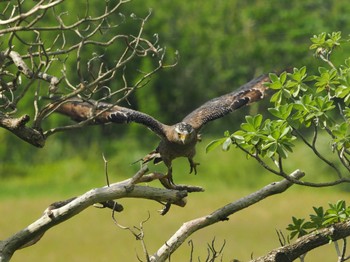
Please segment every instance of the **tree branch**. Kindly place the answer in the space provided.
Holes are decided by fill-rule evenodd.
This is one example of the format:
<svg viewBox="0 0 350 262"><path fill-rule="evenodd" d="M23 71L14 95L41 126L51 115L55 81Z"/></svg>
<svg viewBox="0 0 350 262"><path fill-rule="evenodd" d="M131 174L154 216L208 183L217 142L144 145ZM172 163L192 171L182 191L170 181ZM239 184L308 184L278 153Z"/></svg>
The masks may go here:
<svg viewBox="0 0 350 262"><path fill-rule="evenodd" d="M227 220L229 216L260 201L269 196L276 194L281 193L288 189L293 183L285 178L284 180L277 182L272 183L257 191L249 195L227 205L222 207L210 214L187 222L183 224L175 234L154 254L150 257L150 261L166 261L174 251L193 233L203 228L211 225L215 223ZM295 170L290 176L294 179L301 179L305 174L299 170Z"/></svg>
<svg viewBox="0 0 350 262"><path fill-rule="evenodd" d="M16 118L12 118L7 116L0 113L0 127L2 127L8 130L14 134L21 139L37 147L43 147L45 144L45 136L40 131L26 126L26 124L30 119L31 118L27 115L23 115L22 117Z"/></svg>
<svg viewBox="0 0 350 262"><path fill-rule="evenodd" d="M346 221L344 222L340 222L323 229L318 230L297 239L295 243L278 248L273 250L266 255L253 260L250 262L288 262L293 261L302 255L313 249L329 243L331 241L336 241L350 236L350 221Z"/></svg>
<svg viewBox="0 0 350 262"><path fill-rule="evenodd" d="M43 235L46 231L78 214L87 208L94 204L104 202L112 199L129 198L141 198L153 200L160 202L167 202L181 206L185 206L187 193L186 191L179 191L160 188L156 188L148 186L138 186L139 180L142 181L141 177L148 171L147 167L143 167L134 177L129 179L100 188L93 189L78 197L70 199L66 205L57 205L53 204L45 210L44 214L37 220L27 227L8 238L0 242L0 262L9 261L16 250L36 243Z"/></svg>
<svg viewBox="0 0 350 262"><path fill-rule="evenodd" d="M39 10L43 10L48 9L63 2L63 0L57 0L45 5L41 3L45 2L43 1L39 2L38 4L27 12L25 13L21 13L21 14L14 17L8 18L10 19L2 20L0 18L0 25L6 25L15 22L19 20L23 20L28 17L32 15L38 11Z"/></svg>
<svg viewBox="0 0 350 262"><path fill-rule="evenodd" d="M41 79L50 83L51 87L49 88L56 88L59 83L59 78L47 74L39 71L40 72L33 72L24 61L22 57L19 53L14 51L10 51L7 55L13 62L15 64L19 71L23 73L27 78L31 79L35 77L39 79Z"/></svg>

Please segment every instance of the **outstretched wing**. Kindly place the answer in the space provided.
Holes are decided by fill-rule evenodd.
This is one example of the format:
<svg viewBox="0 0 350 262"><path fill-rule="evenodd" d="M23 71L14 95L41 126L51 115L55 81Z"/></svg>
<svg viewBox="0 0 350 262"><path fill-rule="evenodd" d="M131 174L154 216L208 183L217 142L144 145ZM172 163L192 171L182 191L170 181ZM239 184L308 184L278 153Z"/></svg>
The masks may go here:
<svg viewBox="0 0 350 262"><path fill-rule="evenodd" d="M106 103L97 102L92 100L86 101L85 101L78 98L74 99L70 99L60 104L54 111L68 116L72 119L79 122L83 121L88 120L95 124L114 123L118 123L118 124L134 122L141 124L147 127L160 136L163 137L165 136L165 130L167 126L163 124L154 118L144 113L138 111L123 107Z"/></svg>
<svg viewBox="0 0 350 262"><path fill-rule="evenodd" d="M208 101L185 117L182 121L191 125L194 129L198 130L205 124L210 121L220 118L237 109L243 106L259 100L263 98L266 90L268 89L263 83L270 81L267 73L256 78L245 84L238 89L230 93L213 99Z"/></svg>

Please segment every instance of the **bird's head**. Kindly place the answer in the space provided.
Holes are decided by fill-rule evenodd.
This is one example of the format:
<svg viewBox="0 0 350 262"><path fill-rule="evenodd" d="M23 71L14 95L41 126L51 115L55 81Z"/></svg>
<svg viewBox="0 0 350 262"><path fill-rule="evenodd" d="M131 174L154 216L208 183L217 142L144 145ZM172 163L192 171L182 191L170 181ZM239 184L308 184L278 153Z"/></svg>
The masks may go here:
<svg viewBox="0 0 350 262"><path fill-rule="evenodd" d="M196 136L194 128L191 125L184 122L180 122L175 125L176 138L180 143L185 144L186 144L193 140L192 139Z"/></svg>

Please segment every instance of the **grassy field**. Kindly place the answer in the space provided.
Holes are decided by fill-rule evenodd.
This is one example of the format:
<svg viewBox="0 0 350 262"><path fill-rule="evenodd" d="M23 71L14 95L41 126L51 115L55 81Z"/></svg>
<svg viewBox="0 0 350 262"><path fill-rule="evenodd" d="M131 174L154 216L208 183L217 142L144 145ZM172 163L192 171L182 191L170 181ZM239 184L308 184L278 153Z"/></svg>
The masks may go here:
<svg viewBox="0 0 350 262"><path fill-rule="evenodd" d="M119 202L124 205L125 211L115 217L122 226L135 227L150 214L150 220L144 225L145 241L149 254L155 252L184 222L207 214L224 205L250 193L270 182L281 179L266 172L255 163L233 150L225 153L218 150L208 154L204 153L205 142L199 146L197 160L201 162L198 176L188 175L188 164L186 160L177 160L174 164L175 180L179 183L195 184L205 187L206 191L202 193L191 194L188 198L188 204L185 208L173 207L166 216L160 216L157 211L162 208L160 204L146 200L124 199ZM229 221L222 222L196 233L190 237L194 244L194 260L200 257L201 261L205 261L207 246L215 238L215 244L218 249L226 241L223 257L223 261L229 261L234 258L246 261L251 257L260 256L279 245L275 229L284 231L292 216L307 217L312 211L312 206L327 206L329 202L335 202L340 199L347 200L348 194L338 188L329 189L306 188L295 186L282 195L276 195L262 201L256 205L231 216ZM88 155L69 156L58 161L44 162L36 162L29 166L18 167L24 175L4 178L0 181L0 212L3 216L0 220L0 239L3 239L28 225L39 216L50 203L83 193L91 188L105 185L101 148L93 145ZM123 230L115 225L108 210L102 210L91 207L79 215L49 231L37 245L18 251L14 256L12 261L136 261L138 256L144 260L141 243L127 230ZM130 144L131 155L116 154L109 156L108 169L112 182L128 178L138 169L137 165L128 165L134 160L146 153ZM304 163L307 152L298 151L290 166L291 170L304 164L312 169L307 174L311 176L321 173L327 173L327 168L310 164L310 159ZM331 244L307 255L307 261L334 261L336 257L334 248ZM172 256L172 261L189 261L191 246L186 243ZM49 147L39 152L43 155L48 154ZM163 168L150 166L151 170ZM24 169L31 170L25 175Z"/></svg>

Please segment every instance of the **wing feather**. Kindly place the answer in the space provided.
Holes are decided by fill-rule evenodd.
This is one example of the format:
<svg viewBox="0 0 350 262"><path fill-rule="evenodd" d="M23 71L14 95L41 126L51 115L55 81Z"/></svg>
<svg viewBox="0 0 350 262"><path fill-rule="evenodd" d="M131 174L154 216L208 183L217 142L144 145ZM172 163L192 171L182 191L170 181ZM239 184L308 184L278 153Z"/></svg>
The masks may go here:
<svg viewBox="0 0 350 262"><path fill-rule="evenodd" d="M199 130L204 125L208 122L222 117L226 115L243 106L259 100L263 98L267 88L263 83L270 81L267 73L256 78L245 84L238 89L230 93L213 99L208 101L185 117L182 121L192 125L193 129Z"/></svg>
<svg viewBox="0 0 350 262"><path fill-rule="evenodd" d="M123 107L106 103L97 102L92 100L86 101L77 98L75 99L71 99L60 104L54 111L68 116L75 121L79 122L91 119L92 123L94 124L115 123L120 124L133 122L141 124L147 127L160 136L163 137L165 136L165 130L166 126L154 118L144 113L138 111Z"/></svg>

